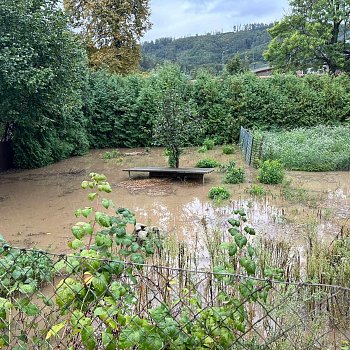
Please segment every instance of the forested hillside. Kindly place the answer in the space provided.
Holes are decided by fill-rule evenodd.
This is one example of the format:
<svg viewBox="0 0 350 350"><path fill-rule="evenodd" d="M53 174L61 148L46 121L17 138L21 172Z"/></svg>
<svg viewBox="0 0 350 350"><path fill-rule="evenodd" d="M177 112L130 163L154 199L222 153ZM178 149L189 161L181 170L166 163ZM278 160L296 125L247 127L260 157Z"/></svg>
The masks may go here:
<svg viewBox="0 0 350 350"><path fill-rule="evenodd" d="M162 38L149 42L142 43L142 55L141 68L147 71L152 69L159 63L166 61L176 62L181 65L183 70L190 71L200 68L207 68L216 73L221 71L224 64L237 53L248 58L251 68L258 68L267 64L262 55L263 52L267 47L270 40L270 36L266 30L272 26L258 23L241 26L234 26L233 32L221 33L210 33L177 39L169 38Z"/></svg>

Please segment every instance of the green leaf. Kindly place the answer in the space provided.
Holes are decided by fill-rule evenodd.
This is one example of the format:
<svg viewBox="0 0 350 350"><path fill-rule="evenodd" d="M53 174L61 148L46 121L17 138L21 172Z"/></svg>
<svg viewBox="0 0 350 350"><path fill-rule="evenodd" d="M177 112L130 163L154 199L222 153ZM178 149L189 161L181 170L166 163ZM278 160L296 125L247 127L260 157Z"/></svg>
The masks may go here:
<svg viewBox="0 0 350 350"><path fill-rule="evenodd" d="M231 225L234 227L240 227L240 221L235 219L228 219L228 221L230 224Z"/></svg>
<svg viewBox="0 0 350 350"><path fill-rule="evenodd" d="M89 182L87 181L83 181L81 185L82 189L86 189L89 185Z"/></svg>
<svg viewBox="0 0 350 350"><path fill-rule="evenodd" d="M31 284L19 283L19 290L21 293L28 294L33 294L35 292L36 288Z"/></svg>
<svg viewBox="0 0 350 350"><path fill-rule="evenodd" d="M71 228L72 233L76 239L80 239L79 240L83 238L85 234L85 233L84 229L81 226L75 225Z"/></svg>
<svg viewBox="0 0 350 350"><path fill-rule="evenodd" d="M236 255L236 254L238 250L237 245L233 244L231 244L228 249L229 256L233 256Z"/></svg>
<svg viewBox="0 0 350 350"><path fill-rule="evenodd" d="M247 232L247 233L251 235L255 235L256 233L254 229L247 226L243 229Z"/></svg>
<svg viewBox="0 0 350 350"><path fill-rule="evenodd" d="M91 207L87 207L81 210L81 214L86 218L93 212L93 209Z"/></svg>
<svg viewBox="0 0 350 350"><path fill-rule="evenodd" d="M131 254L130 257L131 262L138 264L143 264L145 263L144 258L142 255L143 254L135 253L133 254Z"/></svg>
<svg viewBox="0 0 350 350"><path fill-rule="evenodd" d="M235 236L236 234L240 234L240 232L237 228L233 227L231 228L228 229L228 230L231 235L231 236Z"/></svg>
<svg viewBox="0 0 350 350"><path fill-rule="evenodd" d="M92 201L96 198L97 194L98 193L91 193L88 195L88 199L91 201Z"/></svg>
<svg viewBox="0 0 350 350"><path fill-rule="evenodd" d="M256 265L254 261L250 259L249 259L246 265L245 266L246 272L247 270L248 275L254 275L256 271Z"/></svg>
<svg viewBox="0 0 350 350"><path fill-rule="evenodd" d="M93 277L92 282L92 283L95 289L96 290L100 292L104 292L107 288L107 283L106 279L103 274L98 274L100 275Z"/></svg>
<svg viewBox="0 0 350 350"><path fill-rule="evenodd" d="M6 310L6 311L11 309L13 306L13 304L9 301L8 300L1 297L0 298L0 310Z"/></svg>
<svg viewBox="0 0 350 350"><path fill-rule="evenodd" d="M100 226L105 227L110 227L111 225L111 218L107 215L103 213L99 212L96 212L95 217L96 220Z"/></svg>
<svg viewBox="0 0 350 350"><path fill-rule="evenodd" d="M110 205L110 200L106 199L103 199L102 202L102 204L105 209L109 209Z"/></svg>
<svg viewBox="0 0 350 350"><path fill-rule="evenodd" d="M61 323L55 325L51 327L45 338L45 340L47 340L51 338L51 336L52 336L56 337L61 329L65 327L66 323L65 322L61 322Z"/></svg>
<svg viewBox="0 0 350 350"><path fill-rule="evenodd" d="M247 243L247 238L241 234L236 234L234 238L236 243L238 247L242 249Z"/></svg>
<svg viewBox="0 0 350 350"><path fill-rule="evenodd" d="M85 246L85 243L82 241L78 239L76 239L68 244L70 248L73 248L71 249L76 250Z"/></svg>
<svg viewBox="0 0 350 350"><path fill-rule="evenodd" d="M105 235L99 234L97 234L95 238L97 246L102 247L111 247L113 242L111 238Z"/></svg>
<svg viewBox="0 0 350 350"><path fill-rule="evenodd" d="M87 350L95 350L96 346L96 342L94 336L94 330L92 326L90 325L88 325L83 328L81 332L81 336L83 344L86 346Z"/></svg>
<svg viewBox="0 0 350 350"><path fill-rule="evenodd" d="M250 257L253 257L255 255L255 251L253 247L249 245L247 248L248 253Z"/></svg>
<svg viewBox="0 0 350 350"><path fill-rule="evenodd" d="M106 320L109 316L108 317L108 313L106 309L102 307L97 307L94 311L94 316L96 317L98 316L102 321Z"/></svg>

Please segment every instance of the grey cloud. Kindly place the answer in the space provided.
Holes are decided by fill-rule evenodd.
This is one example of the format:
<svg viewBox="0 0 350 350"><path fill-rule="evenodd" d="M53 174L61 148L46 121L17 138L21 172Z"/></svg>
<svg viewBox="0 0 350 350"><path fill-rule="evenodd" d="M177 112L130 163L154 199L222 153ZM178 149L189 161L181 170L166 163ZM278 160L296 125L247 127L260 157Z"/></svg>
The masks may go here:
<svg viewBox="0 0 350 350"><path fill-rule="evenodd" d="M232 30L233 25L243 24L255 22L261 22L268 23L282 18L284 11L288 9L288 0L250 0L246 1L230 0L173 0L169 1L159 0L151 0L151 5L153 28L146 35L144 40L152 40L161 37L178 37L222 30L227 31Z"/></svg>

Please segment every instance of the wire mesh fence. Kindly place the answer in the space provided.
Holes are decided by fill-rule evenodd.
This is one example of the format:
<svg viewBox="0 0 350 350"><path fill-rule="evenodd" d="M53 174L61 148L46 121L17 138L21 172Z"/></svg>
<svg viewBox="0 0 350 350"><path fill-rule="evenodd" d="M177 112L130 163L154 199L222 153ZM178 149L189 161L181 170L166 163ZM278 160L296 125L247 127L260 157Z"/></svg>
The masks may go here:
<svg viewBox="0 0 350 350"><path fill-rule="evenodd" d="M257 133L254 134L245 128L241 127L240 131L239 146L244 156L246 164L256 167L258 166L262 156L263 138L261 134Z"/></svg>
<svg viewBox="0 0 350 350"><path fill-rule="evenodd" d="M162 266L155 266L81 256L52 254L47 252L12 248L5 245L0 251L0 349L251 349L346 349L350 338L350 289L345 287L307 283L294 283L277 280L250 277L237 273L199 271ZM101 273L101 266L111 274Z"/></svg>

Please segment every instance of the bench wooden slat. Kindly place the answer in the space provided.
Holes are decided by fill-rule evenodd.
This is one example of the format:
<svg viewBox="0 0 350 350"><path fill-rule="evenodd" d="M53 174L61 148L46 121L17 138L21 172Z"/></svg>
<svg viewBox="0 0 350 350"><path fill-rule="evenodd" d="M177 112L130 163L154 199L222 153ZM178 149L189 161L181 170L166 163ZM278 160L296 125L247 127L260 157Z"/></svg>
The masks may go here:
<svg viewBox="0 0 350 350"><path fill-rule="evenodd" d="M212 168L180 168L158 167L134 167L132 168L123 169L123 171L128 171L130 176L131 172L148 172L150 177L165 177L169 176L173 177L177 175L185 177L192 177L196 178L201 176L204 184L204 175L212 172L215 170Z"/></svg>

